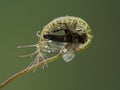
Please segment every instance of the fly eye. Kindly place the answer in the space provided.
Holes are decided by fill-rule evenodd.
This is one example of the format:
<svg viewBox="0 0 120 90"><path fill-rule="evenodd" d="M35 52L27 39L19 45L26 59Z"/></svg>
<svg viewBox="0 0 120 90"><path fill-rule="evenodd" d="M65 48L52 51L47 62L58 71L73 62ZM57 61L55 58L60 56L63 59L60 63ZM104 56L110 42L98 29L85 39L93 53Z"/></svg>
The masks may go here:
<svg viewBox="0 0 120 90"><path fill-rule="evenodd" d="M81 35L80 35L78 39L79 43L83 44L87 41L87 37L88 38L86 34L85 33Z"/></svg>

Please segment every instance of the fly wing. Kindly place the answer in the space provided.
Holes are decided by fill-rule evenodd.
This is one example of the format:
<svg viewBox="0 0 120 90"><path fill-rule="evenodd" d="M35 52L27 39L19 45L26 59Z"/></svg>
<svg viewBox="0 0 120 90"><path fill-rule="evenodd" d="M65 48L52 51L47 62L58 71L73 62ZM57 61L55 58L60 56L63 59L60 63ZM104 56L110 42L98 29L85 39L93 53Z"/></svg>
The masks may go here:
<svg viewBox="0 0 120 90"><path fill-rule="evenodd" d="M74 58L75 54L75 49L72 45L71 47L67 49L65 53L63 54L63 58L65 62L69 62Z"/></svg>
<svg viewBox="0 0 120 90"><path fill-rule="evenodd" d="M62 46L64 46L64 43L57 42L51 41L48 43L49 50L47 51L54 52L59 52L60 51Z"/></svg>

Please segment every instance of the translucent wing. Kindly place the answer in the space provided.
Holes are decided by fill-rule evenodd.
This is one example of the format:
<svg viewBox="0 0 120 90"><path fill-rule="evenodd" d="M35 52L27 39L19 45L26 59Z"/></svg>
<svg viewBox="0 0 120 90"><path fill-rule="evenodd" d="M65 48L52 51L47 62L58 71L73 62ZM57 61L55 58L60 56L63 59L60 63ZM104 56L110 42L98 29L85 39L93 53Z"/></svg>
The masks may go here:
<svg viewBox="0 0 120 90"><path fill-rule="evenodd" d="M43 48L44 46L43 51L47 53L52 53L50 52L56 53L60 51L62 47L63 45L64 47L64 43L57 42L49 40L48 43L44 44Z"/></svg>
<svg viewBox="0 0 120 90"><path fill-rule="evenodd" d="M71 47L67 49L65 53L63 55L63 59L66 61L64 62L69 62L70 61L74 58L75 54L75 49L72 45Z"/></svg>
<svg viewBox="0 0 120 90"><path fill-rule="evenodd" d="M49 43L49 50L52 52L59 52L62 47L63 45L64 47L64 43L56 42L52 41L54 42Z"/></svg>

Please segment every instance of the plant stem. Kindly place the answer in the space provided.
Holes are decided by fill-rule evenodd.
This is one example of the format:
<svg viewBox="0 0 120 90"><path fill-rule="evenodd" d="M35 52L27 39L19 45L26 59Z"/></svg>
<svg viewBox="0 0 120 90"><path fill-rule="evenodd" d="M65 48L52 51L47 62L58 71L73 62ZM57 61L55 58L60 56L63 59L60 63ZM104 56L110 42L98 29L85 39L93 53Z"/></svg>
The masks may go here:
<svg viewBox="0 0 120 90"><path fill-rule="evenodd" d="M15 74L6 80L2 83L0 85L0 90L5 86L17 78L32 70L37 66L43 66L45 63L44 61L42 61L38 63L26 68ZM60 53L55 56L47 59L46 59L46 63L54 62L53 61L57 60L62 57L62 54Z"/></svg>

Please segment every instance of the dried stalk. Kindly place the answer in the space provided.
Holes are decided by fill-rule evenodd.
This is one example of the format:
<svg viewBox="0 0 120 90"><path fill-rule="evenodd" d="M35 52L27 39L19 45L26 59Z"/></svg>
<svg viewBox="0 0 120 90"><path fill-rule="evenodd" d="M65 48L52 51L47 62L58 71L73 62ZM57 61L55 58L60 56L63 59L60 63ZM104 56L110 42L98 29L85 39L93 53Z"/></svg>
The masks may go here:
<svg viewBox="0 0 120 90"><path fill-rule="evenodd" d="M37 67L35 66L43 66L45 63L44 61L42 61L36 64L26 68L15 74L6 80L2 83L0 85L0 90L5 86L17 78L32 70L35 68ZM62 57L62 54L60 53L55 56L51 58L46 59L46 64L47 63L49 63L53 61L57 60Z"/></svg>

